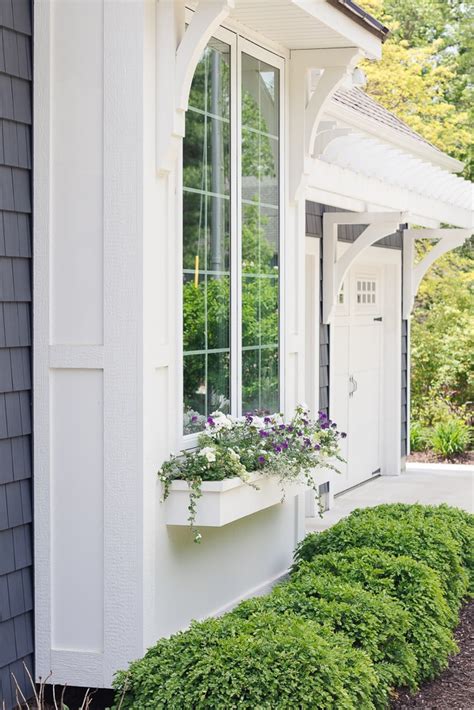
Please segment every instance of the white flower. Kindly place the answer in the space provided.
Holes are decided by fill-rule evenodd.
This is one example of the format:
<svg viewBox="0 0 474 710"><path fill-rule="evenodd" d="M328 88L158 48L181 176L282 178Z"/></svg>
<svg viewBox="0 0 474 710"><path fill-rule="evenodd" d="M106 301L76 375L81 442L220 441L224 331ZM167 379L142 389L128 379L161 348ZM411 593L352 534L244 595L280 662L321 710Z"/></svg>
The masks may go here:
<svg viewBox="0 0 474 710"><path fill-rule="evenodd" d="M205 457L208 462L208 463L212 463L216 461L216 456L215 449L212 447L204 447L199 451L199 455Z"/></svg>
<svg viewBox="0 0 474 710"><path fill-rule="evenodd" d="M254 415L251 424L251 426L261 429L261 428L265 428L265 423L263 418Z"/></svg>
<svg viewBox="0 0 474 710"><path fill-rule="evenodd" d="M240 457L238 453L231 448L229 448L228 451L230 458L234 460L235 461L240 461Z"/></svg>

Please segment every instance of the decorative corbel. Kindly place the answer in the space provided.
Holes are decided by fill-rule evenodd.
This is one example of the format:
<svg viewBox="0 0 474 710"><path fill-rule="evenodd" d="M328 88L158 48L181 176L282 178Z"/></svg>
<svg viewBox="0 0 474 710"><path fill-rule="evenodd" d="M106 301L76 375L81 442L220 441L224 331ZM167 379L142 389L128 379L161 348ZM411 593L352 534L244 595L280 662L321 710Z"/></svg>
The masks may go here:
<svg viewBox="0 0 474 710"><path fill-rule="evenodd" d="M184 2L172 3L167 0L158 0L157 7L156 75L157 81L156 132L157 130L156 149L157 172L164 174L172 170L178 154L180 142L185 135L185 114L187 109L191 84L199 60L209 40L234 6L234 0L201 0L186 29L184 29Z"/></svg>
<svg viewBox="0 0 474 710"><path fill-rule="evenodd" d="M408 319L412 311L416 295L422 280L427 271L439 257L461 245L474 233L473 229L441 228L439 229L405 229L403 233L404 238L403 251L403 318ZM415 239L422 239L439 240L420 262L415 265Z"/></svg>
<svg viewBox="0 0 474 710"><path fill-rule="evenodd" d="M323 323L329 323L332 319L337 301L337 295L348 271L356 259L368 248L381 239L395 232L401 223L406 222L408 216L402 212L372 213L331 212L323 214ZM337 257L338 226L344 224L368 225L364 230L339 259Z"/></svg>
<svg viewBox="0 0 474 710"><path fill-rule="evenodd" d="M362 54L357 47L336 49L293 50L291 54L290 67L291 79L290 83L291 101L290 127L292 138L292 151L290 177L290 198L295 201L302 197L309 178L318 130L322 115L333 94L346 78L351 75ZM315 69L321 70L321 75L313 91L310 89L309 72Z"/></svg>

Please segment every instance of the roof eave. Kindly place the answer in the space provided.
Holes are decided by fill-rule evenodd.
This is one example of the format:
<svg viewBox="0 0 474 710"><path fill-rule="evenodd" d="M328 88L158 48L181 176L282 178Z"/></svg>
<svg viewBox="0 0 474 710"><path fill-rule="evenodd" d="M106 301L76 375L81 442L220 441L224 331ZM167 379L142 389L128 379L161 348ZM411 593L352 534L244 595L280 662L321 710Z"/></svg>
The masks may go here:
<svg viewBox="0 0 474 710"><path fill-rule="evenodd" d="M327 0L328 3L333 6L346 15L351 17L353 21L357 23L379 38L384 43L389 35L390 34L390 30L375 18L351 0Z"/></svg>
<svg viewBox="0 0 474 710"><path fill-rule="evenodd" d="M352 126L383 139L450 172L457 173L461 172L464 168L464 163L450 156L434 147L415 139L401 133L388 126L384 126L379 122L373 120L349 108L332 101L327 108L326 113Z"/></svg>

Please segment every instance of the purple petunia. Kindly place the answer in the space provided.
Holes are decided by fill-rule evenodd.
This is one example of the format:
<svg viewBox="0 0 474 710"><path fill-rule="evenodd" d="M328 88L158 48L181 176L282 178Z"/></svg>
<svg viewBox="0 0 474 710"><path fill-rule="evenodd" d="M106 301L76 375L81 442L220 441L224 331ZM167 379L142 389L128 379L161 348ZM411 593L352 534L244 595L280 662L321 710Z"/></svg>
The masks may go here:
<svg viewBox="0 0 474 710"><path fill-rule="evenodd" d="M266 457L262 455L261 454L258 458L258 463L260 464L264 464L266 461Z"/></svg>
<svg viewBox="0 0 474 710"><path fill-rule="evenodd" d="M316 444L314 447L315 450L320 450L320 448L321 448L319 444Z"/></svg>
<svg viewBox="0 0 474 710"><path fill-rule="evenodd" d="M215 423L214 419L210 416L207 419L207 421L208 425L213 426Z"/></svg>
<svg viewBox="0 0 474 710"><path fill-rule="evenodd" d="M268 437L269 435L268 431L262 429L262 430L259 431L259 435L263 438Z"/></svg>
<svg viewBox="0 0 474 710"><path fill-rule="evenodd" d="M341 436L342 438L346 438L347 437L347 433L343 432L341 432Z"/></svg>
<svg viewBox="0 0 474 710"><path fill-rule="evenodd" d="M331 426L334 430L335 429L337 428L337 424L336 423L332 423Z"/></svg>
<svg viewBox="0 0 474 710"><path fill-rule="evenodd" d="M274 445L274 451L277 453L281 453L282 451L282 446L278 445Z"/></svg>
<svg viewBox="0 0 474 710"><path fill-rule="evenodd" d="M279 429L283 431L286 429L286 425L285 424L281 424L280 426L279 424Z"/></svg>
<svg viewBox="0 0 474 710"><path fill-rule="evenodd" d="M193 415L191 419L191 420L194 424L195 421L196 423L198 419L197 415Z"/></svg>
<svg viewBox="0 0 474 710"><path fill-rule="evenodd" d="M286 450L287 448L288 450L288 442L286 439L282 444L282 448Z"/></svg>

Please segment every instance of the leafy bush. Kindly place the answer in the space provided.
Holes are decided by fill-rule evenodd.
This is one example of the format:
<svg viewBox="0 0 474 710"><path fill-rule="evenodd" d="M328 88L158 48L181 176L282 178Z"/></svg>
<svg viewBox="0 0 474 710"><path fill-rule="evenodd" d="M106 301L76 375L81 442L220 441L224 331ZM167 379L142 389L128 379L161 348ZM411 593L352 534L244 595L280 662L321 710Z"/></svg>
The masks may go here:
<svg viewBox="0 0 474 710"><path fill-rule="evenodd" d="M423 451L428 448L429 438L429 433L423 425L415 420L410 422L410 451L414 452Z"/></svg>
<svg viewBox="0 0 474 710"><path fill-rule="evenodd" d="M446 459L450 459L457 455L461 454L468 450L470 443L470 430L466 423L461 419L452 418L445 422L441 422L436 425L431 436L431 445L435 453Z"/></svg>
<svg viewBox="0 0 474 710"><path fill-rule="evenodd" d="M371 509L357 509L351 513L351 517L363 518L376 513L379 518L390 518L398 520L405 519L411 520L416 519L422 522L427 519L433 521L436 525L437 529L445 535L451 535L459 544L462 564L469 578L471 593L474 593L474 515L458 508L451 507L445 504L437 506L431 506L416 504L383 504Z"/></svg>
<svg viewBox="0 0 474 710"><path fill-rule="evenodd" d="M406 556L395 556L379 550L367 548L361 548L319 555L310 562L302 562L292 577L295 583L303 582L308 575L313 579L318 576L331 574L338 577L345 582L361 584L365 589L379 595L382 600L386 595L400 603L410 616L410 627L406 634L406 638L416 658L418 666L417 681L433 677L446 666L449 655L457 650L451 632L455 617L447 604L436 573L425 564L414 560Z"/></svg>
<svg viewBox="0 0 474 710"><path fill-rule="evenodd" d="M328 574L317 575L308 570L295 581L277 586L270 595L243 602L231 613L237 617L247 619L258 613L272 611L284 616L290 613L315 621L335 632L343 632L355 646L367 652L373 661L378 680L375 698L377 707L386 707L390 689L399 686L415 687L417 682L417 662L407 636L411 626L410 616L400 603L386 595L372 593L356 583L347 583L338 578Z"/></svg>
<svg viewBox="0 0 474 710"><path fill-rule="evenodd" d="M327 710L373 709L372 696L377 680L371 661L364 652L353 648L345 636L332 634L314 622L290 615L282 617L272 613L263 613L246 620L230 615L193 624L189 630L159 641L143 658L131 664L129 671L120 672L116 678L117 698L123 693L122 710L200 709L227 710L260 709L264 710L301 708Z"/></svg>
<svg viewBox="0 0 474 710"><path fill-rule="evenodd" d="M380 514L377 508L367 508L363 514L351 515L339 522L331 528L321 533L312 533L305 538L295 552L295 565L304 560L311 560L317 555L331 552L346 551L362 547L371 547L397 555L407 555L418 561L424 562L438 573L448 603L453 612L457 612L468 587L467 576L462 566L462 556L460 544L449 530L440 528L433 518L412 517L396 518Z"/></svg>

